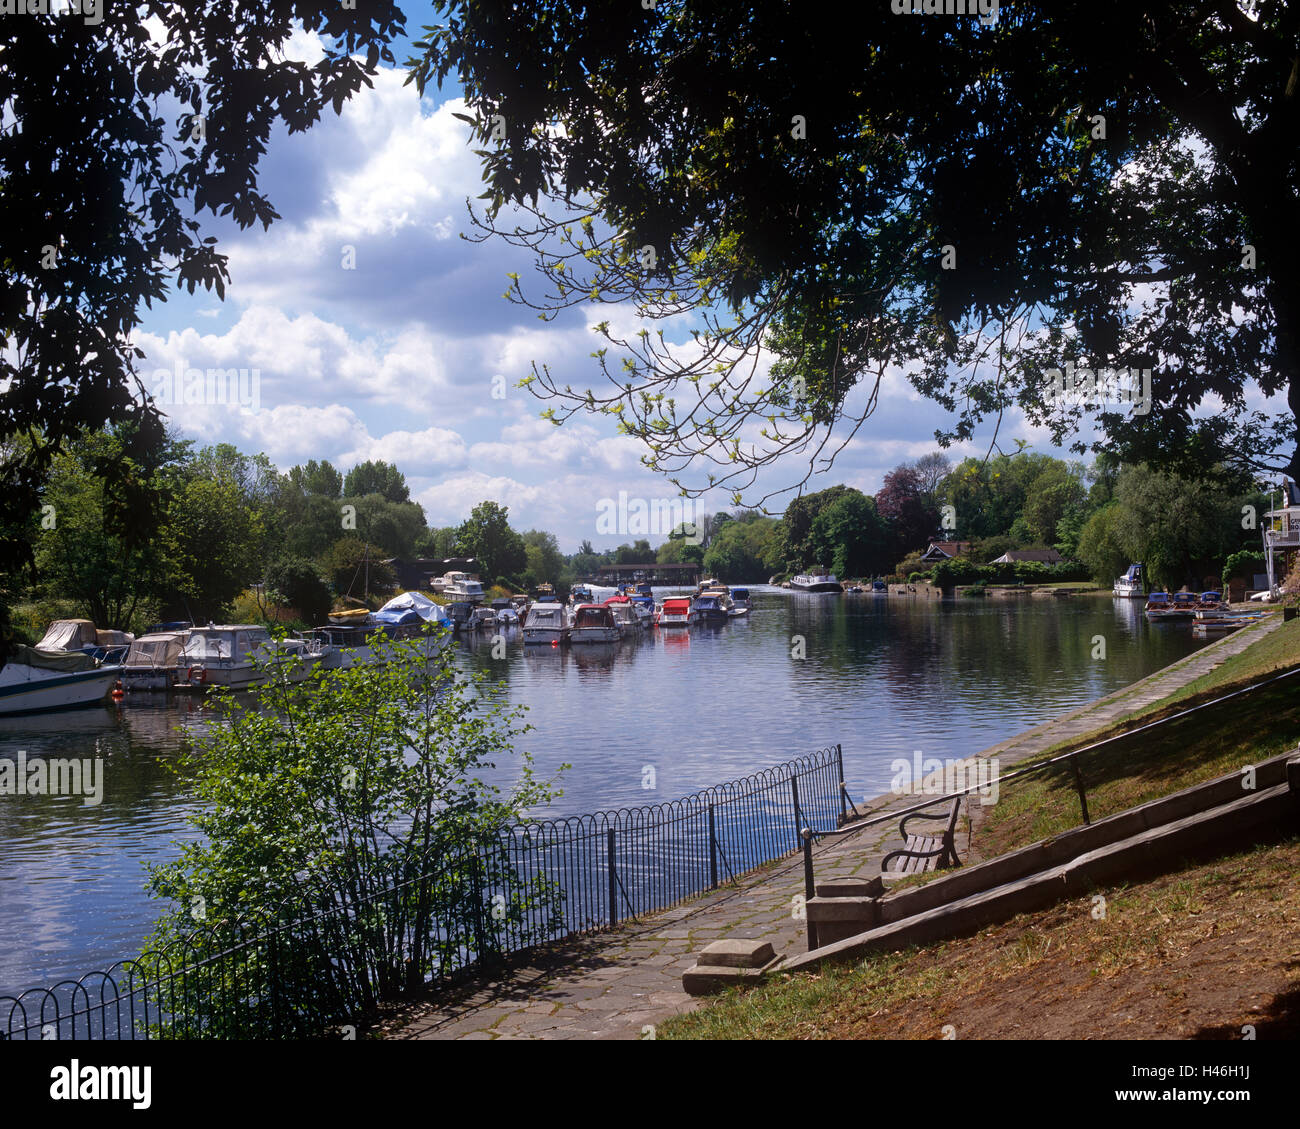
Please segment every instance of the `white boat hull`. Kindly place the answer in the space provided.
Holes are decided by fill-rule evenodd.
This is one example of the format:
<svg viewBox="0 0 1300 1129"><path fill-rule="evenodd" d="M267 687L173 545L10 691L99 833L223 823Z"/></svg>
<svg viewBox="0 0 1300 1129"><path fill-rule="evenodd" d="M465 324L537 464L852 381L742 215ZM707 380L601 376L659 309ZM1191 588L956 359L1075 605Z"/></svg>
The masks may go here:
<svg viewBox="0 0 1300 1129"><path fill-rule="evenodd" d="M570 644L576 645L617 642L621 637L617 627L586 627L570 629Z"/></svg>
<svg viewBox="0 0 1300 1129"><path fill-rule="evenodd" d="M7 678L0 682L0 715L41 712L94 704L105 698L122 672L119 666L104 667L97 670L60 674L10 663L4 669Z"/></svg>

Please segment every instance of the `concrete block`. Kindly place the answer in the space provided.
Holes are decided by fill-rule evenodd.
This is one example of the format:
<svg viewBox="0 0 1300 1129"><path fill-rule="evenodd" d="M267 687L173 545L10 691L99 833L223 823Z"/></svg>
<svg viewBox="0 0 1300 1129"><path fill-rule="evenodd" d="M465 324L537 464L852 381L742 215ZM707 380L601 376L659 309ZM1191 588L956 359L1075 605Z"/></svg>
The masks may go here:
<svg viewBox="0 0 1300 1129"><path fill-rule="evenodd" d="M817 923L837 921L858 921L864 923L864 929L877 923L879 917L876 898L823 898L817 897L806 902L805 907L807 920Z"/></svg>
<svg viewBox="0 0 1300 1129"><path fill-rule="evenodd" d="M884 893L884 882L879 875L868 878L840 878L817 883L815 887L816 895L821 898L856 897L877 897Z"/></svg>
<svg viewBox="0 0 1300 1129"><path fill-rule="evenodd" d="M736 938L719 940L711 943L703 949L698 959L698 965L702 967L752 969L760 969L775 958L775 952L770 942L751 939Z"/></svg>
<svg viewBox="0 0 1300 1129"><path fill-rule="evenodd" d="M682 973L682 987L690 996L702 996L718 993L731 986L757 984L763 979L764 970L760 968L750 968L730 967L696 964Z"/></svg>

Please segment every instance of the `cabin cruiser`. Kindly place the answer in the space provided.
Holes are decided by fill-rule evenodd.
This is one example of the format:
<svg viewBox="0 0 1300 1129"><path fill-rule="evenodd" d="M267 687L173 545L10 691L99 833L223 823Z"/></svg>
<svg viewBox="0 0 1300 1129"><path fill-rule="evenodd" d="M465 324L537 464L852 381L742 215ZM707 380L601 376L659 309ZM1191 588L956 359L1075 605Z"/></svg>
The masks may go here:
<svg viewBox="0 0 1300 1129"><path fill-rule="evenodd" d="M792 577L789 583L793 590L811 593L842 592L843 588L835 576L818 568L815 568L806 573L801 573Z"/></svg>
<svg viewBox="0 0 1300 1129"><path fill-rule="evenodd" d="M603 605L582 604L575 608L570 629L570 643L573 645L616 642L620 639L621 633L611 608Z"/></svg>
<svg viewBox="0 0 1300 1129"><path fill-rule="evenodd" d="M1142 563L1132 563L1125 574L1114 581L1113 592L1114 597L1133 598L1142 598L1145 594L1143 568Z"/></svg>
<svg viewBox="0 0 1300 1129"><path fill-rule="evenodd" d="M479 606L474 608L466 626L469 631L495 631L498 626L497 615L491 607Z"/></svg>
<svg viewBox="0 0 1300 1129"><path fill-rule="evenodd" d="M698 613L693 609L692 600L688 597L666 597L663 602L657 616L657 623L660 628L685 628L698 621Z"/></svg>
<svg viewBox="0 0 1300 1129"><path fill-rule="evenodd" d="M617 597L605 602L604 606L610 610L623 638L639 635L643 629L642 617L627 597Z"/></svg>
<svg viewBox="0 0 1300 1129"><path fill-rule="evenodd" d="M731 607L730 616L741 616L748 615L752 607L752 603L749 590L742 587L737 587L730 590Z"/></svg>
<svg viewBox="0 0 1300 1129"><path fill-rule="evenodd" d="M563 606L557 602L533 604L529 612L523 631L525 644L560 645L568 640L569 630L567 617Z"/></svg>
<svg viewBox="0 0 1300 1129"><path fill-rule="evenodd" d="M729 618L729 611L723 604L719 596L712 594L698 596L694 602L693 607L700 622L709 623L723 623Z"/></svg>
<svg viewBox="0 0 1300 1129"><path fill-rule="evenodd" d="M10 650L8 660L0 671L0 715L41 712L94 704L104 699L118 680L122 668L115 664L106 664L80 650L48 651L16 644Z"/></svg>
<svg viewBox="0 0 1300 1129"><path fill-rule="evenodd" d="M209 685L238 689L264 684L272 675L267 663L278 666L282 663L288 682L304 681L326 655L319 640L298 638L279 641L273 639L267 629L259 625L210 625L193 628L181 654L178 670L185 680L177 685L195 689Z"/></svg>
<svg viewBox="0 0 1300 1129"><path fill-rule="evenodd" d="M152 632L139 637L131 644L123 666L121 678L124 690L170 690L176 680L176 672L182 661L181 657L191 629L187 626L182 630Z"/></svg>
<svg viewBox="0 0 1300 1129"><path fill-rule="evenodd" d="M467 601L476 605L484 602L486 597L483 587L478 579L463 572L453 571L445 574L444 579L445 583L441 594L446 595L451 601Z"/></svg>
<svg viewBox="0 0 1300 1129"><path fill-rule="evenodd" d="M595 602L592 591L591 586L586 584L574 584L570 591L569 605L572 610L583 604L590 604Z"/></svg>
<svg viewBox="0 0 1300 1129"><path fill-rule="evenodd" d="M519 613L509 598L499 598L492 601L491 607L498 625L504 628L518 626L520 621Z"/></svg>

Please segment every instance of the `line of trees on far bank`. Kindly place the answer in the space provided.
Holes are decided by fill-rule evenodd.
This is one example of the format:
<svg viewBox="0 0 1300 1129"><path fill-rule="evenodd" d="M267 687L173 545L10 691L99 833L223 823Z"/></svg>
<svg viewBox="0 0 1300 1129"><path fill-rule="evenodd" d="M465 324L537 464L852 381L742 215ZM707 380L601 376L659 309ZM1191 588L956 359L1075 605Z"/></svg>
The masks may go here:
<svg viewBox="0 0 1300 1129"><path fill-rule="evenodd" d="M458 525L431 528L399 468L381 461L363 461L345 472L315 459L281 474L265 455L170 438L127 476L131 491L110 490L98 470L106 460L120 459L128 438L110 429L87 435L52 459L40 510L29 519L33 568L0 579L0 606L24 609L9 637L28 638L54 615L81 614L100 625L135 629L159 619L273 619L292 608L305 622L319 622L342 600L386 596L397 584L386 559L476 557L485 581L516 591L549 581L564 591L605 564L698 563L704 571L732 583L757 582L820 564L844 578L892 577L903 580L929 574L933 565L920 559L931 540L969 543L957 561L944 565L943 580L965 583L993 576L974 569L1013 549L1056 548L1067 563L1015 579L1113 579L1132 561L1145 561L1152 579L1176 587L1218 574L1227 561L1249 572L1269 497L1251 482L1213 467L1195 481L1142 465L1121 467L1104 458L1089 466L1027 451L953 464L939 452L892 469L874 496L842 483L792 499L781 516L744 509L705 515L691 528L679 527L657 548L645 538L598 550L589 539L566 555L551 531L512 528L507 507L485 499Z"/></svg>

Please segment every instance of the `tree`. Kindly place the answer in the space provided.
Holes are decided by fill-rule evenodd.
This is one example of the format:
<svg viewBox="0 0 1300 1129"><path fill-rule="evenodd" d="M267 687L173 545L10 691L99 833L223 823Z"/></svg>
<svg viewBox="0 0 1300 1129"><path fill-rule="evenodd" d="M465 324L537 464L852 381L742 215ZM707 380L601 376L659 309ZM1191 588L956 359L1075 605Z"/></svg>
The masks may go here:
<svg viewBox="0 0 1300 1129"><path fill-rule="evenodd" d="M648 540L644 539L637 539L632 545L625 544L618 546L614 552L614 559L613 563L622 565L631 564L650 564L656 562L656 552L652 549Z"/></svg>
<svg viewBox="0 0 1300 1129"><path fill-rule="evenodd" d="M874 500L853 489L841 496L817 514L809 534L809 544L817 560L826 562L834 574L842 578L872 576L884 573L890 569L895 559L891 531L878 514Z"/></svg>
<svg viewBox="0 0 1300 1129"><path fill-rule="evenodd" d="M1141 556L1134 556L1127 550L1125 539L1119 528L1121 516L1118 504L1108 504L1094 512L1082 528L1078 541L1077 556L1091 571L1094 580L1102 584L1110 583L1124 572L1128 564L1142 561Z"/></svg>
<svg viewBox="0 0 1300 1129"><path fill-rule="evenodd" d="M278 217L257 183L257 165L273 129L301 132L316 122L327 104L336 111L393 57L386 44L404 30L404 16L390 0L354 5L268 0L253 7L198 0L192 3L148 6L149 32L135 7L97 4L98 19L31 15L0 19L0 105L6 106L6 127L0 135L0 343L0 446L13 437L41 438L6 456L0 468L4 510L24 517L36 509L39 491L56 455L78 436L112 421L126 423L120 460L102 467L110 496L163 438L160 406L177 396L160 393L158 377L138 379L133 369L142 355L131 339L144 306L165 298L172 285L225 292L227 260L192 212L206 210L246 228ZM284 55L291 38L303 31L320 33L324 54L311 65ZM0 570L32 561L31 545L17 538L0 541ZM136 507L122 517L145 531L156 526L159 514ZM52 95L62 109L48 113Z"/></svg>
<svg viewBox="0 0 1300 1129"><path fill-rule="evenodd" d="M303 493L333 499L338 498L342 492L343 486L342 475L327 461L310 460L305 465L292 467L289 473L290 479Z"/></svg>
<svg viewBox="0 0 1300 1129"><path fill-rule="evenodd" d="M286 557L273 562L266 574L265 583L268 597L281 606L296 609L302 619L309 624L323 623L331 608L331 594L328 586L313 563L303 558Z"/></svg>
<svg viewBox="0 0 1300 1129"><path fill-rule="evenodd" d="M554 534L538 530L530 530L521 535L527 548L527 570L533 574L532 584L549 583L557 583L564 569L564 558L559 549L558 542Z"/></svg>
<svg viewBox="0 0 1300 1129"><path fill-rule="evenodd" d="M514 576L527 567L527 551L523 538L508 525L508 508L493 501L485 501L474 507L469 518L459 527L457 535L457 552L463 556L478 558L487 579L497 579Z"/></svg>
<svg viewBox="0 0 1300 1129"><path fill-rule="evenodd" d="M1083 468L1079 465L1070 466L1058 460L1052 460L1029 484L1022 510L1022 515L1035 539L1045 545L1053 545L1057 539L1058 526L1064 516L1082 506L1086 497L1086 491L1083 482Z"/></svg>
<svg viewBox="0 0 1300 1129"><path fill-rule="evenodd" d="M379 494L392 503L404 503L409 501L409 489L404 476L396 467L381 461L367 461L357 465L348 472L344 481L343 492L347 497L358 497L364 495Z"/></svg>
<svg viewBox="0 0 1300 1129"><path fill-rule="evenodd" d="M202 477L189 468L169 507L164 537L169 566L168 601L186 607L196 622L224 621L223 613L248 584L261 579L261 564L252 550L260 541L258 515L245 501L233 479Z"/></svg>
<svg viewBox="0 0 1300 1129"><path fill-rule="evenodd" d="M814 560L816 551L809 539L814 520L820 511L848 493L852 488L837 484L822 491L796 497L789 502L782 518L781 545L782 562L786 567L777 571L797 570L816 563L829 564Z"/></svg>
<svg viewBox="0 0 1300 1129"><path fill-rule="evenodd" d="M917 460L914 467L917 473L921 492L927 504L937 510L938 504L939 489L944 480L952 471L952 465L947 456L941 452L937 451L926 455Z"/></svg>
<svg viewBox="0 0 1300 1129"><path fill-rule="evenodd" d="M124 452L140 448L127 436L135 425L129 422L109 431L93 432L67 444L50 461L50 477L35 511L53 523L38 530L35 539L35 568L40 587L51 594L76 601L85 615L102 628L129 629L137 607L165 587L170 562L156 528L147 528L123 515L142 498L145 513L162 515L171 500L174 484L170 475L183 453L183 445L166 444L151 451L151 464L142 466ZM119 475L105 475L103 468L112 464L120 469Z"/></svg>
<svg viewBox="0 0 1300 1129"><path fill-rule="evenodd" d="M358 534L373 545L380 556L412 557L427 528L422 507L413 502L396 503L379 494L371 494L360 497L348 496L342 499L341 505L352 505L355 509L355 528Z"/></svg>
<svg viewBox="0 0 1300 1129"><path fill-rule="evenodd" d="M368 592L387 592L395 586L396 578L391 569L378 558L373 547L353 534L336 541L325 555L325 571L331 586L338 596L359 598Z"/></svg>
<svg viewBox="0 0 1300 1129"><path fill-rule="evenodd" d="M889 559L896 559L911 550L921 548L926 539L936 531L939 523L939 514L932 504L927 503L921 474L913 467L902 465L885 475L881 489L875 496L875 509L881 519L888 524L893 546Z"/></svg>
<svg viewBox="0 0 1300 1129"><path fill-rule="evenodd" d="M420 90L454 75L465 91L486 185L482 230L536 253L541 293L512 277L509 294L549 318L576 304L626 304L642 324L625 337L600 320L596 370L608 383L586 389L535 365L529 385L560 423L583 411L611 413L646 446L645 463L678 484L687 467L704 465L688 492L753 486L761 468L781 456L806 455L805 483L872 412L888 366L905 366L915 386L955 414L941 440L964 439L1014 405L1080 449L1078 399L1046 394L1054 373L1075 365L1153 372L1151 411L1103 410L1101 426L1124 454L1193 469L1221 460L1300 473L1300 284L1290 258L1300 239L1300 122L1293 96L1299 76L1294 5L1261 0L1246 14L1237 4L1009 5L995 18L900 19L890 4L856 5L829 23L799 20L788 3L674 5L670 16L647 5L498 4L434 0L443 21L422 40L411 74ZM646 326L691 314L697 330L692 350ZM1287 410L1272 416L1251 409L1251 387L1287 394ZM752 362L761 346L778 356L769 373Z"/></svg>
<svg viewBox="0 0 1300 1129"><path fill-rule="evenodd" d="M532 773L527 753L515 754L514 741L529 729L496 689L460 677L447 647L430 660L375 636L373 643L387 661L316 673L309 693L299 693L281 676L254 692L256 709L221 694L214 703L224 723L206 727L186 760L198 809L190 818L199 835L182 844L178 860L150 867L150 892L167 903L150 948L205 934L186 943L186 953L239 934L236 922L265 929L312 917L314 927L281 930L273 965L260 946L231 945L223 960L227 972L202 993L207 1037L250 1037L283 1034L265 1024L285 1022L299 1035L321 1036L313 1022L340 1020L338 1000L373 1016L379 1002L419 991L431 975L458 970L471 950L481 962L510 943L527 945L551 936L562 920L558 889L549 878L521 874L502 839L527 809L549 802L555 790ZM483 782L485 771L504 758L520 765L509 791ZM264 1005L271 992L284 1005L274 1011Z"/></svg>

